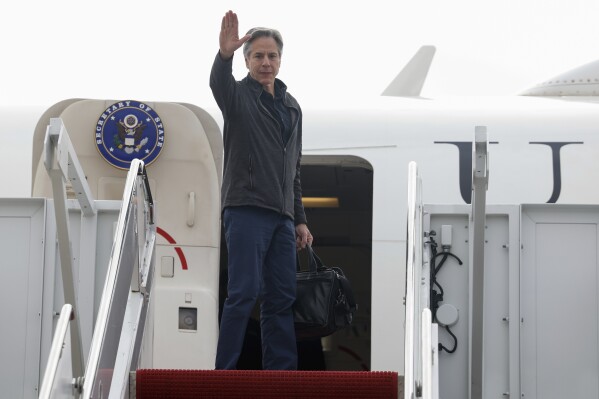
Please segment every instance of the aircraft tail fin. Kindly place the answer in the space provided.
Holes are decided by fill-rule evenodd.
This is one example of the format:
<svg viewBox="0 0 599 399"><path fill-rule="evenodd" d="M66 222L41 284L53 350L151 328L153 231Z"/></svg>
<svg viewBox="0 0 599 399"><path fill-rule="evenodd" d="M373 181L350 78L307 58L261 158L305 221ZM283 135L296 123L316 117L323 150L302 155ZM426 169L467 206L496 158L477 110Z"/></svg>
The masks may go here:
<svg viewBox="0 0 599 399"><path fill-rule="evenodd" d="M418 51L395 78L382 93L383 96L410 97L419 97L430 67L436 48L430 45L426 45L421 47Z"/></svg>

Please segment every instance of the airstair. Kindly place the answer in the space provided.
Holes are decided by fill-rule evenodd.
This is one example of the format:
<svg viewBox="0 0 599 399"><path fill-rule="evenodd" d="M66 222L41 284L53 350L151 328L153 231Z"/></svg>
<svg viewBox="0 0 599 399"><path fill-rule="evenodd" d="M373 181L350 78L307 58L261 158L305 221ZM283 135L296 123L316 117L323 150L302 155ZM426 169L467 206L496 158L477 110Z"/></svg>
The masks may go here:
<svg viewBox="0 0 599 399"><path fill-rule="evenodd" d="M440 395L439 358L440 347L439 334L439 320L444 320L440 314L433 316L433 312L437 311L433 294L436 258L441 254L446 258L451 254L444 242L443 252L439 253L433 248L435 232L430 230L430 206L425 206L422 199L422 183L416 162L410 162L408 176L408 201L405 309L406 313L405 338L404 390L406 399L422 398L427 399L437 399L445 396ZM469 381L474 390L463 397L482 398L480 391L482 365L474 362L480 362L482 355L482 306L483 294L480 282L484 280L484 256L486 201L486 193L488 185L488 145L486 127L476 126L472 157L472 203L468 210L471 233L468 246L473 262L472 268L473 294L472 300L473 312L470 346L471 359Z"/></svg>
<svg viewBox="0 0 599 399"><path fill-rule="evenodd" d="M72 397L81 398L159 398L166 397L189 398L202 397L235 398L249 397L264 398L296 397L349 398L398 398L398 375L391 372L323 372L176 370L140 369L141 351L152 287L152 277L154 272L156 232L155 209L147 173L142 161L134 159L129 170L114 235L113 245L87 360L84 366L79 318L72 262L60 262L65 301L55 331L40 391L40 398ZM72 259L67 200L67 181L72 185L83 218L97 214L96 206L65 127L60 118L52 118L46 136L46 168L52 180L58 242L61 259Z"/></svg>
<svg viewBox="0 0 599 399"><path fill-rule="evenodd" d="M221 147L209 136L179 138L163 156L163 166L153 172L143 160L134 159L126 173L100 163L92 143L71 140L62 117L106 108L104 102L84 101L57 105L60 117L49 115L42 146L34 147L34 176L46 178L34 179L34 198L0 199L0 242L9 278L2 280L3 297L15 302L1 304L12 313L12 328L3 328L2 358L15 360L0 362L0 385L5 397L44 398L154 398L158 397L273 398L285 397L446 399L599 397L599 272L599 205L562 204L486 204L489 170L486 127L476 127L472 149L472 204L425 204L418 164L409 164L405 305L389 303L386 311L405 311L404 376L384 371L212 371L217 338L220 203L218 195ZM169 104L164 107L173 121L195 123L206 115L188 106ZM172 195L172 185L181 171L194 176L184 180L183 196ZM80 158L93 168L85 173ZM69 125L77 129L77 118Z"/></svg>
<svg viewBox="0 0 599 399"><path fill-rule="evenodd" d="M82 219L97 216L98 210L65 127L60 118L52 118L48 127L45 143L46 152L45 165L52 180L54 208L65 304L62 308L53 339L48 360L40 390L40 398L60 397L65 394L83 398L95 398L128 396L129 373L137 369L150 295L155 258L154 252L156 236L154 205L144 163L136 159L131 163L114 233L114 239L103 290L85 367L81 335L80 310L78 304L74 272L67 201L67 181L71 185L82 213ZM65 384L59 371L70 366L72 378ZM66 344L70 349L70 356L62 356ZM67 340L67 330L71 334Z"/></svg>
<svg viewBox="0 0 599 399"><path fill-rule="evenodd" d="M406 305L405 376L405 398L481 399L486 398L566 398L599 396L599 301L598 257L599 207L595 204L486 204L486 197L489 181L488 145L486 127L478 125L472 145L472 204L423 204L421 183L417 163L410 164Z"/></svg>
<svg viewBox="0 0 599 399"><path fill-rule="evenodd" d="M30 199L44 212L35 223L48 226L44 234L55 231L54 235L43 240L56 240L55 252L43 255L57 260L60 269L54 278L60 281L52 295L65 303L51 327L53 332L46 364L40 368L39 398L155 398L159 397L272 398L290 397L355 398L396 398L402 396L402 380L396 372L308 371L256 371L252 370L228 371L179 367L165 369L145 368L145 364L151 364L156 329L147 328L152 318L150 310L154 296L154 272L163 276L172 272L164 258L156 271L156 242L159 233L171 244L177 243L156 225L158 212L152 192L152 180L143 161L134 158L128 171L121 200L95 200L62 118L50 118L44 142L44 166L50 179L53 199ZM184 312L179 329L202 322ZM86 261L91 265L106 262L105 270L86 270ZM174 244L172 248L178 255L183 251ZM94 292L101 292L100 298L94 298ZM98 288L100 281L104 282L103 289ZM93 305L94 300L99 303L96 310ZM111 252L105 254L108 244ZM189 223L194 222L193 213Z"/></svg>

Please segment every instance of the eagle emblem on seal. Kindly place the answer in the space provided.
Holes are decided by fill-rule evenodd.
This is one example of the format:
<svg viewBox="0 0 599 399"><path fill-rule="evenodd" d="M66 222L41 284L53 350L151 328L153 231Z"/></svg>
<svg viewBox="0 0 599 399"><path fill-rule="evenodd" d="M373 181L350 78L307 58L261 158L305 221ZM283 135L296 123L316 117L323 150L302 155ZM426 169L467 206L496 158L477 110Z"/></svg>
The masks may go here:
<svg viewBox="0 0 599 399"><path fill-rule="evenodd" d="M99 118L96 124L95 135L96 146L100 154L108 163L120 169L129 169L132 159L141 159L147 166L154 162L163 149L165 138L165 131L162 119L150 105L137 101L128 100L115 103L107 107Z"/></svg>
<svg viewBox="0 0 599 399"><path fill-rule="evenodd" d="M133 113L125 116L123 120L119 120L117 124L118 133L114 138L114 143L117 148L122 149L128 154L132 154L134 152L139 152L142 147L145 146L149 139L147 137L143 137L144 130L147 125L138 121L138 119Z"/></svg>

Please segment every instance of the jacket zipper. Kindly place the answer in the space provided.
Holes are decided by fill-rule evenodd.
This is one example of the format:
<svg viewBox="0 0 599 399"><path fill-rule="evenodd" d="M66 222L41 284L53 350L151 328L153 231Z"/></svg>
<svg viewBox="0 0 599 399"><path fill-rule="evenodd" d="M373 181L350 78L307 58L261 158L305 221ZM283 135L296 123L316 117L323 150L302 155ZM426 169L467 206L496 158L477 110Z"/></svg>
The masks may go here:
<svg viewBox="0 0 599 399"><path fill-rule="evenodd" d="M281 213L284 213L285 207L285 189L286 161L286 145L283 149L283 173L282 180L282 200L283 198Z"/></svg>
<svg viewBox="0 0 599 399"><path fill-rule="evenodd" d="M284 214L285 212L285 185L286 163L286 145L283 141L282 134L279 134L279 138L281 145L283 149L283 171L281 185L282 202L281 205L281 213ZM279 128L279 132L281 131L281 127L279 123L262 104L260 100L260 94L257 99L258 106L265 112L267 116L275 122ZM299 112L294 107L290 107L293 111L298 113L293 124L291 129L291 136L295 130L297 125L299 122ZM286 107L288 106L283 99L283 102ZM251 170L251 156L250 158L250 172ZM292 136L288 138L291 140ZM251 178L251 172L250 174L250 180ZM250 182L251 185L251 179Z"/></svg>
<svg viewBox="0 0 599 399"><path fill-rule="evenodd" d="M250 153L249 158L249 175L250 189L252 190L254 189L253 182L253 172L252 157Z"/></svg>

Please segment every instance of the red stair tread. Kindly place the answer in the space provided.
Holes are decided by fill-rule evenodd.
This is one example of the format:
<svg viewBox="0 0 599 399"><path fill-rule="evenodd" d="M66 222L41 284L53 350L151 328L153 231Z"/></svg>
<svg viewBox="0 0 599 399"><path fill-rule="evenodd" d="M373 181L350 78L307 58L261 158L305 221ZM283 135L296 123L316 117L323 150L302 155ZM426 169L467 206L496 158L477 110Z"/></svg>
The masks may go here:
<svg viewBox="0 0 599 399"><path fill-rule="evenodd" d="M241 370L173 370L148 369L136 371L136 399L169 398L185 399L190 398L258 398L262 399L275 398L314 398L331 399L336 398L351 399L355 398L390 399L398 399L398 376L396 372L355 372L333 371L275 371Z"/></svg>

